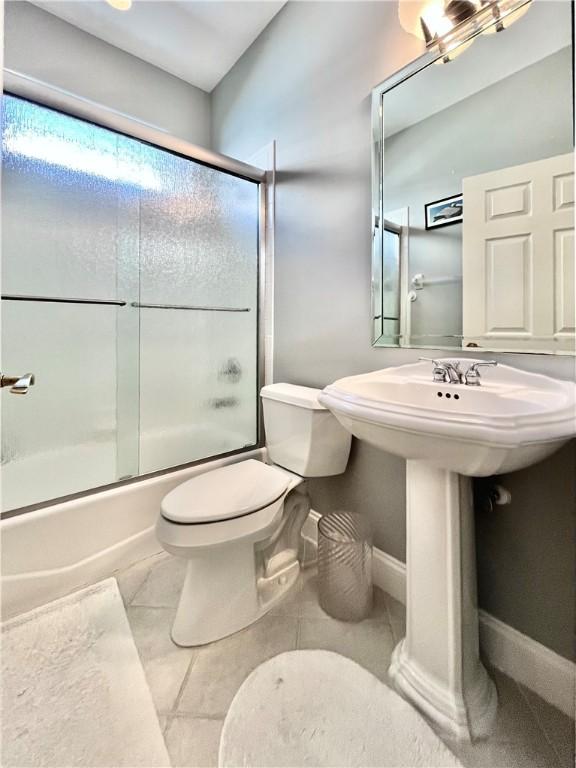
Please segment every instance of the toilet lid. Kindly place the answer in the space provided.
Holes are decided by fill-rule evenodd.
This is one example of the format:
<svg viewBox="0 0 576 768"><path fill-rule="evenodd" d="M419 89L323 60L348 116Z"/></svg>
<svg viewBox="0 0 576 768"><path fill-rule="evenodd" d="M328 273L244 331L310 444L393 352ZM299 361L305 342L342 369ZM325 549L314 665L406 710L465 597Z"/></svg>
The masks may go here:
<svg viewBox="0 0 576 768"><path fill-rule="evenodd" d="M183 483L166 495L161 504L161 513L164 518L180 524L193 524L215 522L239 517L260 510L282 497L290 484L290 477L280 470L256 460L251 459L206 472Z"/></svg>

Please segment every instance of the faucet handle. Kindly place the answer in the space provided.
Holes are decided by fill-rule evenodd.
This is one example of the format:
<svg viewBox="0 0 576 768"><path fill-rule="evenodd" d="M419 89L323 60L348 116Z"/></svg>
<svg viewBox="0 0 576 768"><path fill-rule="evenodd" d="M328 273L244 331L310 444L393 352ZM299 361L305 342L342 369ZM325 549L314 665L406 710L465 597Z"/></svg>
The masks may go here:
<svg viewBox="0 0 576 768"><path fill-rule="evenodd" d="M418 360L423 361L431 362L433 365L433 381L437 382L446 383L448 380L449 375L447 370L443 363L432 358L424 357L419 357Z"/></svg>
<svg viewBox="0 0 576 768"><path fill-rule="evenodd" d="M478 369L483 366L494 367L498 365L498 361L490 360L488 361L481 361L471 364L464 376L465 384L469 386L480 386L481 375Z"/></svg>
<svg viewBox="0 0 576 768"><path fill-rule="evenodd" d="M0 374L0 388L10 387L10 392L16 394L27 394L29 387L35 384L35 375L32 373L28 373L21 376L9 376L4 374Z"/></svg>

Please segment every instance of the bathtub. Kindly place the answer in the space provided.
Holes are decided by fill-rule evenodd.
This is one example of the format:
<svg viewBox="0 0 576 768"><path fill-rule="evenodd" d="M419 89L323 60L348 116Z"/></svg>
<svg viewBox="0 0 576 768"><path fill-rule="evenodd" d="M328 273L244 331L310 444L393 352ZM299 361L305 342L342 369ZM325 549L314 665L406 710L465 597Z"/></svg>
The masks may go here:
<svg viewBox="0 0 576 768"><path fill-rule="evenodd" d="M162 550L153 533L162 497L181 482L214 468L251 458L261 459L265 458L265 449L256 449L161 475L112 489L102 491L0 521L2 615L5 619L31 609L109 576L120 569Z"/></svg>

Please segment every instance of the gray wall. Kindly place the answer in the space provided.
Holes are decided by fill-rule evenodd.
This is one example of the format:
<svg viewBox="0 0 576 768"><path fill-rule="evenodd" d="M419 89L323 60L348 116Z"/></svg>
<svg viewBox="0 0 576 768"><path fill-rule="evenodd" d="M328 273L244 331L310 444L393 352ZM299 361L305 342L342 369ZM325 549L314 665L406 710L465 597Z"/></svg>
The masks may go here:
<svg viewBox="0 0 576 768"><path fill-rule="evenodd" d="M274 139L278 142L278 183L276 203L275 298L275 379L321 387L339 377L407 362L418 357L418 351L370 347L370 89L422 51L418 42L399 27L396 3L371 2L291 2L280 12L212 94L213 148L244 160ZM538 467L501 478L515 492L512 506L489 515L478 510L478 551L481 606L489 612L565 656L571 655L574 620L574 450L572 445ZM405 557L404 466L398 459L356 443L346 476L312 483L313 503L322 512L341 506L365 511L373 521L378 546L401 560ZM573 360L534 355L508 355L501 358L517 366L566 378L573 377Z"/></svg>
<svg viewBox="0 0 576 768"><path fill-rule="evenodd" d="M430 202L459 194L462 190L462 178L567 153L572 150L572 105L571 48L567 47L387 138L384 145L386 176L384 212L409 207L410 276L423 272L427 278L462 274L462 224L429 231L425 229L424 205ZM462 300L461 285L448 284L430 287L417 294L418 300L411 305L413 335L462 334ZM406 88L416 101L423 96L417 77L398 87ZM386 120L387 108L394 109L397 100L384 96L384 115ZM442 343L441 339L429 340L422 337L420 344ZM422 82L422 89L430 85Z"/></svg>
<svg viewBox="0 0 576 768"><path fill-rule="evenodd" d="M22 0L12 0L5 4L5 66L12 69L129 115L165 130L175 136L205 147L210 145L210 98L207 93L101 40Z"/></svg>

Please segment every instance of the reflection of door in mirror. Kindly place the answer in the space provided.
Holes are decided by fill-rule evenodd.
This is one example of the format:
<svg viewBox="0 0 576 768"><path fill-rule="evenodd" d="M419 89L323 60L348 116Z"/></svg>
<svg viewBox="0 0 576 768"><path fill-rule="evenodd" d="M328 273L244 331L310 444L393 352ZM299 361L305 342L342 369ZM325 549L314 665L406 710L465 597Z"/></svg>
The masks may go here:
<svg viewBox="0 0 576 768"><path fill-rule="evenodd" d="M534 352L553 349L562 352L574 352L575 277L574 257L574 154L569 153L464 179L463 188L466 205L463 234L463 345L492 349Z"/></svg>

